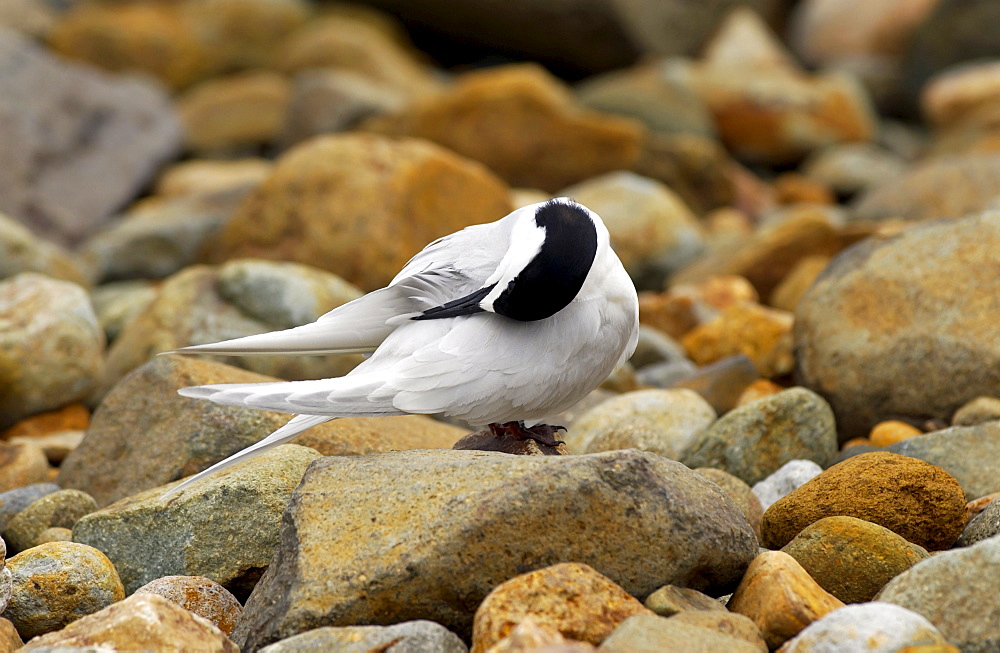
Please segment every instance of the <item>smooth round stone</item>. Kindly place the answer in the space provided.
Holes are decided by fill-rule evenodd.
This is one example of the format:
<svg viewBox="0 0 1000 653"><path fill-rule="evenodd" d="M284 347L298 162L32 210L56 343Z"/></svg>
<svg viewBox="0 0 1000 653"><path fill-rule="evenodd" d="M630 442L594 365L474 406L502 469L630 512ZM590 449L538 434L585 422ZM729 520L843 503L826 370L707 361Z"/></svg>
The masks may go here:
<svg viewBox="0 0 1000 653"><path fill-rule="evenodd" d="M686 354L682 346L673 338L656 328L640 324L639 333L636 349L629 361L636 370L653 364L686 361Z"/></svg>
<svg viewBox="0 0 1000 653"><path fill-rule="evenodd" d="M692 589L670 585L665 585L648 596L644 602L645 606L660 616L669 617L682 612L694 610L725 611L725 607L719 600Z"/></svg>
<svg viewBox="0 0 1000 653"><path fill-rule="evenodd" d="M924 434L921 430L907 423L894 420L879 422L872 429L869 435L869 440L872 446L879 447L885 447L912 437Z"/></svg>
<svg viewBox="0 0 1000 653"><path fill-rule="evenodd" d="M23 639L60 629L81 617L96 612L125 597L124 589L114 567L105 555L93 547L71 542L53 542L33 547L7 560L7 567L13 575L13 588L10 602L4 614L14 624Z"/></svg>
<svg viewBox="0 0 1000 653"><path fill-rule="evenodd" d="M12 443L0 440L0 491L10 491L25 486L45 482L49 477L49 465L43 449L31 443Z"/></svg>
<svg viewBox="0 0 1000 653"><path fill-rule="evenodd" d="M916 612L887 603L872 602L846 606L833 611L808 626L782 648L782 653L895 653L902 650L921 650L921 646L943 646L949 643L932 623ZM934 648L930 650L943 652L948 649Z"/></svg>
<svg viewBox="0 0 1000 653"><path fill-rule="evenodd" d="M137 589L134 594L146 593L159 595L211 622L228 636L235 626L236 621L242 611L242 606L232 594L220 584L202 576L192 576L172 575L156 579Z"/></svg>
<svg viewBox="0 0 1000 653"><path fill-rule="evenodd" d="M11 518L39 498L61 489L57 484L45 482L47 483L36 483L0 493L0 532L2 532Z"/></svg>
<svg viewBox="0 0 1000 653"><path fill-rule="evenodd" d="M994 397L979 397L966 404L956 411L952 418L952 425L957 426L968 426L980 424L984 422L991 421L1000 420L1000 398Z"/></svg>
<svg viewBox="0 0 1000 653"><path fill-rule="evenodd" d="M566 436L566 444L571 452L588 453L628 448L638 448L654 452L676 460L687 452L697 435L715 420L716 414L709 404L692 390L665 390L655 389L627 393L603 402L580 417Z"/></svg>
<svg viewBox="0 0 1000 653"><path fill-rule="evenodd" d="M40 533L36 540L36 545L52 542L72 542L72 530L64 527L50 527Z"/></svg>
<svg viewBox="0 0 1000 653"><path fill-rule="evenodd" d="M25 508L12 518L3 532L4 537L15 551L23 551L38 544L38 539L42 532L52 527L72 528L81 517L97 510L98 506L93 497L79 490L70 489L54 492L40 498Z"/></svg>
<svg viewBox="0 0 1000 653"><path fill-rule="evenodd" d="M821 519L807 527L780 550L791 555L826 590L845 603L858 603L872 600L885 584L896 576L929 556L923 548L908 541L882 526L848 516L834 516Z"/></svg>

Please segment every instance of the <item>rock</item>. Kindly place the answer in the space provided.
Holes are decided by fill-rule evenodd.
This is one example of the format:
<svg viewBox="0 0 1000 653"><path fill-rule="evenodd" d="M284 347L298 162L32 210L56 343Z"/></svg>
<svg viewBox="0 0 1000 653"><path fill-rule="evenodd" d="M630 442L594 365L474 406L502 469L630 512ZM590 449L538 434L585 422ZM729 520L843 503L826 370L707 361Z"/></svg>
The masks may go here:
<svg viewBox="0 0 1000 653"><path fill-rule="evenodd" d="M1000 157L996 154L969 154L958 156L946 156L929 159L913 167L905 174L872 188L860 196L852 205L852 219L877 221L898 218L911 221L958 217L990 208L992 200L1000 191Z"/></svg>
<svg viewBox="0 0 1000 653"><path fill-rule="evenodd" d="M719 486L739 508L744 515L759 539L759 527L763 512L760 500L755 495L750 486L737 477L722 470L708 467L694 469L695 472Z"/></svg>
<svg viewBox="0 0 1000 653"><path fill-rule="evenodd" d="M692 362L686 359L660 362L648 365L636 371L636 379L640 387L666 389L677 383L688 379L699 371Z"/></svg>
<svg viewBox="0 0 1000 653"><path fill-rule="evenodd" d="M284 128L287 109L291 95L291 83L285 76L269 71L251 71L204 81L188 90L178 98L176 106L184 129L184 143L187 150L202 154L210 154L251 151L262 145L276 142Z"/></svg>
<svg viewBox="0 0 1000 653"><path fill-rule="evenodd" d="M875 452L858 455L837 464L776 502L765 511L761 527L762 545L774 549L782 547L806 527L824 517L841 515L854 517L880 525L931 551L946 549L954 543L965 524L965 500L956 480L942 469L915 459L888 452Z"/></svg>
<svg viewBox="0 0 1000 653"><path fill-rule="evenodd" d="M177 90L200 80L233 70L265 67L273 60L280 45L309 16L309 6L300 0L221 0L210 7L196 0L183 0L179 2L130 3L114 7L84 2L76 3L49 33L49 46L68 56L85 60L102 68L117 71L143 72L159 79Z"/></svg>
<svg viewBox="0 0 1000 653"><path fill-rule="evenodd" d="M418 59L418 53L408 46L405 32L389 22L388 16L374 12L362 13L357 7L352 10L331 10L328 15L310 21L287 40L280 54L278 65L285 72L292 73L321 69L345 72L364 77L401 95L404 101L438 92L441 85L431 70Z"/></svg>
<svg viewBox="0 0 1000 653"><path fill-rule="evenodd" d="M632 170L638 174L661 181L676 192L695 212L699 214L734 203L741 204L739 177L740 167L716 139L689 134L676 134L670 135L647 133L643 143L639 158Z"/></svg>
<svg viewBox="0 0 1000 653"><path fill-rule="evenodd" d="M242 607L236 598L227 590L219 584L207 578L199 576L186 576L172 575L156 579L135 590L135 594L147 593L161 596L212 623L227 636L232 632Z"/></svg>
<svg viewBox="0 0 1000 653"><path fill-rule="evenodd" d="M557 194L574 198L601 216L610 232L612 246L630 275L641 287L660 288L670 274L695 259L704 249L703 229L695 216L678 195L661 183L629 172L619 171L590 178Z"/></svg>
<svg viewBox="0 0 1000 653"><path fill-rule="evenodd" d="M889 451L920 459L942 468L956 479L964 491L968 501L1000 490L1000 423L993 421L970 427L955 427L925 434L891 445Z"/></svg>
<svg viewBox="0 0 1000 653"><path fill-rule="evenodd" d="M261 653L306 653L310 651L335 651L339 653L367 653L371 651L387 651L403 653L420 653L432 651L443 653L467 653L468 649L456 635L440 625L425 619L387 626L320 627L280 641L260 649Z"/></svg>
<svg viewBox="0 0 1000 653"><path fill-rule="evenodd" d="M0 614L6 609L12 594L13 579L11 571L5 567L0 567ZM3 619L8 624L10 624L9 620ZM11 623L10 628L16 631ZM1 629L5 624L0 624ZM3 639L0 639L0 643L3 643Z"/></svg>
<svg viewBox="0 0 1000 653"><path fill-rule="evenodd" d="M19 650L24 644L12 623L8 620L4 618L0 618L0 648L6 651L12 651Z"/></svg>
<svg viewBox="0 0 1000 653"><path fill-rule="evenodd" d="M702 50L702 57L705 62L713 67L769 68L786 72L801 71L793 56L784 47L768 25L757 12L747 6L736 6L727 13L710 40L706 42Z"/></svg>
<svg viewBox="0 0 1000 653"><path fill-rule="evenodd" d="M25 418L13 426L0 433L0 439L9 439L18 437L35 438L61 432L86 429L89 424L90 414L88 409L82 404L68 404L57 409Z"/></svg>
<svg viewBox="0 0 1000 653"><path fill-rule="evenodd" d="M637 600L608 578L587 565L578 563L562 563L517 576L500 584L488 594L475 612L471 653L483 653L508 635L523 619L530 618L542 629L558 632L568 639L587 642L598 645L624 621L635 614L653 614Z"/></svg>
<svg viewBox="0 0 1000 653"><path fill-rule="evenodd" d="M36 273L23 273L0 282L0 320L6 325L0 335L0 384L5 388L0 398L0 428L4 428L29 415L59 407L86 397L99 377L103 363L104 338L85 291L75 284L52 279Z"/></svg>
<svg viewBox="0 0 1000 653"><path fill-rule="evenodd" d="M127 323L146 309L157 296L159 287L153 282L144 280L114 282L101 285L91 290L91 301L98 320L109 344L116 340Z"/></svg>
<svg viewBox="0 0 1000 653"><path fill-rule="evenodd" d="M806 527L781 550L794 558L821 587L845 603L860 603L872 600L890 579L930 556L923 548L909 542L895 533L879 525L848 516L834 516L821 519Z"/></svg>
<svg viewBox="0 0 1000 653"><path fill-rule="evenodd" d="M49 480L49 468L47 459L43 450L34 444L22 443L16 444L0 441L0 492L6 493L28 485L43 483Z"/></svg>
<svg viewBox="0 0 1000 653"><path fill-rule="evenodd" d="M618 651L627 651L631 653L655 653L659 651L683 650L687 653L711 653L717 651L731 651L735 653L766 653L767 647L757 634L757 642L753 643L726 632L684 623L678 619L646 615L637 615L627 620L608 637L598 650L610 653ZM756 627L750 622L748 626L756 631Z"/></svg>
<svg viewBox="0 0 1000 653"><path fill-rule="evenodd" d="M349 130L368 117L400 111L404 108L407 100L405 93L387 83L351 71L332 68L304 69L294 77L281 141L287 144L294 144L320 134L337 132Z"/></svg>
<svg viewBox="0 0 1000 653"><path fill-rule="evenodd" d="M996 125L998 117L997 99L1000 94L999 78L1000 68L996 62L974 62L947 69L931 79L921 93L921 112L937 130L946 130L950 128L963 129L988 128Z"/></svg>
<svg viewBox="0 0 1000 653"><path fill-rule="evenodd" d="M801 172L810 178L824 183L841 197L852 197L871 188L884 184L906 172L906 162L902 157L876 144L868 143L847 143L830 146L816 151L805 160L800 168Z"/></svg>
<svg viewBox="0 0 1000 653"><path fill-rule="evenodd" d="M969 522L971 520L983 512L988 505L995 499L1000 498L1000 492L996 492L976 499L967 503L966 508Z"/></svg>
<svg viewBox="0 0 1000 653"><path fill-rule="evenodd" d="M5 529L11 518L36 500L46 495L60 490L60 486L47 482L21 486L15 489L0 492L0 533Z"/></svg>
<svg viewBox="0 0 1000 653"><path fill-rule="evenodd" d="M61 629L80 618L98 611L125 597L125 593L114 566L104 553L92 547L72 542L53 542L33 547L9 559L6 564L13 577L13 588L10 602L2 615L14 624L22 638L26 640L39 635Z"/></svg>
<svg viewBox="0 0 1000 653"><path fill-rule="evenodd" d="M811 460L822 466L830 464L837 452L836 433L832 412L824 400L817 395L803 388L793 388L734 409L720 418L700 434L683 462L691 467L714 467L723 469L751 485L763 480L789 461L801 459Z"/></svg>
<svg viewBox="0 0 1000 653"><path fill-rule="evenodd" d="M651 453L629 451L577 456L511 456L495 453L460 451L408 451L357 457L327 457L315 463L296 491L286 513L281 544L274 561L245 606L233 638L245 648L255 648L319 625L381 624L428 618L467 636L471 629L471 610L498 584L522 572L564 562L581 562L598 569L630 594L641 599L667 582L708 592L723 591L734 582L757 549L749 524L719 488L678 464ZM403 558L374 553L403 540L407 543ZM358 500L341 500L347 487ZM389 581L402 575L410 579L404 584Z"/></svg>
<svg viewBox="0 0 1000 653"><path fill-rule="evenodd" d="M775 395L785 390L785 388L767 379L759 379L746 387L746 388L740 395L735 407L739 407L745 405L754 401Z"/></svg>
<svg viewBox="0 0 1000 653"><path fill-rule="evenodd" d="M742 615L725 610L699 611L688 610L678 614L671 618L675 624L682 624L706 629L750 643L758 650L763 651L766 647L760 631L752 620Z"/></svg>
<svg viewBox="0 0 1000 653"><path fill-rule="evenodd" d="M671 69L678 64L675 60L663 59L629 68L606 73L586 79L576 87L577 100L584 106L594 110L623 116L640 121L652 131L665 134L679 133L713 137L715 133L715 126L707 109L689 87L678 82L671 74Z"/></svg>
<svg viewBox="0 0 1000 653"><path fill-rule="evenodd" d="M758 627L771 651L793 637L808 625L844 604L817 584L793 557L778 551L766 551L757 556L751 564L728 604L728 610L750 617Z"/></svg>
<svg viewBox="0 0 1000 653"><path fill-rule="evenodd" d="M160 287L156 298L141 314L127 324L109 350L99 396L103 395L129 372L147 362L157 353L184 347L287 328L312 322L328 311L358 297L359 291L335 275L294 263L236 260L217 267L192 266L168 278ZM319 356L287 355L213 356L210 360L228 363L263 374L294 380L343 376L361 361L360 355Z"/></svg>
<svg viewBox="0 0 1000 653"><path fill-rule="evenodd" d="M715 420L715 412L707 402L691 390L663 390L655 389L631 392L612 398L592 408L578 418L572 429L563 436L569 451L579 453L592 453L617 449L636 448L657 453L671 459L679 460L688 451L696 436Z"/></svg>
<svg viewBox="0 0 1000 653"><path fill-rule="evenodd" d="M823 396L833 407L842 440L867 434L872 425L887 419L946 420L959 406L980 395L1000 394L1000 379L989 370L1000 363L1000 334L993 327L993 296L1000 291L1000 276L983 274L984 266L994 259L994 247L1000 240L1000 212L988 212L959 219L914 225L892 238L873 238L852 247L836 257L796 307L794 334L798 380ZM942 241L962 252L962 256L939 256Z"/></svg>
<svg viewBox="0 0 1000 653"><path fill-rule="evenodd" d="M262 382L275 380L231 367L187 357L158 357L129 376L110 393L98 408L83 443L62 464L59 479L60 485L82 489L92 495L101 506L195 473L255 443L288 421L288 415L242 407L226 407L177 395L179 387L224 382ZM358 455L394 449L449 448L466 431L423 416L337 419L301 434L292 442L312 448L325 455ZM134 397L144 397L147 401L136 403Z"/></svg>
<svg viewBox="0 0 1000 653"><path fill-rule="evenodd" d="M752 490L759 500L765 512L771 505L818 475L823 471L822 467L811 460L798 459L789 461L762 480L753 485Z"/></svg>
<svg viewBox="0 0 1000 653"><path fill-rule="evenodd" d="M779 175L774 181L773 185L775 196L775 201L780 205L822 205L827 206L837 203L832 191L825 183L798 173L785 172Z"/></svg>
<svg viewBox="0 0 1000 653"><path fill-rule="evenodd" d="M809 256L830 256L840 251L842 245L837 224L841 219L839 210L828 207L806 205L787 208L772 214L770 220L752 233L748 239L711 253L674 276L674 282L695 282L719 275L739 275L745 277L763 298L769 296L791 272L800 261Z"/></svg>
<svg viewBox="0 0 1000 653"><path fill-rule="evenodd" d="M91 278L99 283L142 278L157 279L167 277L196 262L206 241L217 233L254 186L244 186L209 192L156 200L152 199L138 205L81 244L79 251L80 260L87 266Z"/></svg>
<svg viewBox="0 0 1000 653"><path fill-rule="evenodd" d="M806 63L818 67L835 66L843 62L870 57L898 60L905 51L910 37L934 6L933 0L890 0L886 2L870 3L859 0L840 1L836 0L809 0L798 5L793 13L789 37L790 44Z"/></svg>
<svg viewBox="0 0 1000 653"><path fill-rule="evenodd" d="M240 188L253 188L260 184L271 172L272 162L266 159L249 157L240 159L217 160L207 159L193 159L173 164L164 170L159 177L154 190L155 196L162 198L173 198L189 195L203 195Z"/></svg>
<svg viewBox="0 0 1000 653"><path fill-rule="evenodd" d="M180 143L180 128L162 88L148 80L115 77L53 56L26 38L6 29L0 36L0 66L7 72L0 83L0 129L6 143L0 158L0 210L21 221L37 235L64 245L74 244L102 224L109 215L141 191L159 165L174 156Z"/></svg>
<svg viewBox="0 0 1000 653"><path fill-rule="evenodd" d="M677 341L666 334L652 327L640 325L636 350L628 361L637 370L656 363L663 363L688 362L682 346Z"/></svg>
<svg viewBox="0 0 1000 653"><path fill-rule="evenodd" d="M760 378L757 369L751 358L743 354L738 354L701 367L681 378L672 382L669 386L675 389L691 389L703 397L719 414L724 414L734 408L747 387Z"/></svg>
<svg viewBox="0 0 1000 653"><path fill-rule="evenodd" d="M956 547L963 547L970 546L1000 533L1000 501L993 500L977 515L969 521L956 543Z"/></svg>
<svg viewBox="0 0 1000 653"><path fill-rule="evenodd" d="M0 279L5 279L24 272L36 272L49 277L82 285L86 285L86 278L80 265L70 252L57 244L37 237L20 223L0 213Z"/></svg>
<svg viewBox="0 0 1000 653"><path fill-rule="evenodd" d="M746 70L702 69L695 74L695 90L714 115L723 141L739 157L756 162L773 165L794 162L821 148L840 143L871 141L876 129L876 117L865 90L851 76L838 73L827 73L813 77L758 70L748 75ZM829 129L830 120L836 121L836 129Z"/></svg>
<svg viewBox="0 0 1000 653"><path fill-rule="evenodd" d="M72 542L72 530L64 527L50 527L41 532L36 539L36 545L46 544L52 542Z"/></svg>
<svg viewBox="0 0 1000 653"><path fill-rule="evenodd" d="M994 397L977 397L964 405L956 411L951 420L952 425L957 426L970 426L979 424L990 421L1000 420L1000 398Z"/></svg>
<svg viewBox="0 0 1000 653"><path fill-rule="evenodd" d="M597 649L589 643L568 640L558 633L540 628L529 616L514 628L509 635L489 649L488 653L527 653L540 650L551 651L558 651L558 653L591 653Z"/></svg>
<svg viewBox="0 0 1000 653"><path fill-rule="evenodd" d="M150 581L169 575L204 576L237 593L247 593L270 562L276 546L281 516L293 488L297 485L309 463L320 456L314 450L296 445L283 445L208 478L174 496L164 498L163 493L173 486L163 486L131 496L83 518L73 527L74 540L100 549L113 561L129 594Z"/></svg>
<svg viewBox="0 0 1000 653"><path fill-rule="evenodd" d="M29 437L21 436L9 438L8 442L12 444L25 444L32 445L42 450L49 463L57 465L64 460L68 453L76 448L84 437L84 431L66 431L43 436Z"/></svg>
<svg viewBox="0 0 1000 653"><path fill-rule="evenodd" d="M753 361L761 375L769 378L789 373L794 362L791 349L793 316L789 313L746 302L732 306L710 321L696 327L683 336L681 341L692 361L699 365L706 365L737 354L745 354Z"/></svg>
<svg viewBox="0 0 1000 653"><path fill-rule="evenodd" d="M429 143L409 139L393 140L369 134L349 134L314 138L290 150L278 160L272 173L228 221L215 243L209 245L211 258L216 261L239 257L255 257L296 261L329 270L369 291L384 286L415 253L436 238L472 224L498 220L511 210L506 186L483 167ZM368 242L370 246L359 249L357 242Z"/></svg>
<svg viewBox="0 0 1000 653"><path fill-rule="evenodd" d="M887 420L889 421L880 422L873 427L868 439L873 447L886 447L890 445L918 435L922 435L922 431L907 423L894 420Z"/></svg>
<svg viewBox="0 0 1000 653"><path fill-rule="evenodd" d="M670 585L665 585L648 596L644 602L645 606L660 616L669 617L682 612L695 610L700 611L725 611L725 606L718 600L692 589Z"/></svg>
<svg viewBox="0 0 1000 653"><path fill-rule="evenodd" d="M586 110L574 104L571 92L537 65L523 64L482 70L464 74L448 92L411 104L399 114L368 120L364 128L388 135L414 137L429 140L486 165L512 185L554 191L606 172L633 169L639 158L644 132L640 124L630 120ZM559 155L538 156L546 152Z"/></svg>
<svg viewBox="0 0 1000 653"><path fill-rule="evenodd" d="M996 562L1000 553L1000 538L994 536L971 546L941 553L912 567L889 582L879 595L878 600L896 604L925 616L948 641L966 651L995 651L1000 643L1000 604L994 600L996 587L1000 581L1000 566Z"/></svg>
<svg viewBox="0 0 1000 653"><path fill-rule="evenodd" d="M83 516L97 510L98 506L91 496L78 490L69 489L56 491L37 499L15 515L8 523L3 531L3 537L14 552L24 551L39 543L39 536L47 529L53 527L71 528Z"/></svg>
<svg viewBox="0 0 1000 653"><path fill-rule="evenodd" d="M137 594L79 620L67 627L31 641L24 651L83 650L109 649L116 650L196 650L208 653L238 653L238 648L218 629L209 622L162 597L150 594Z"/></svg>
<svg viewBox="0 0 1000 653"><path fill-rule="evenodd" d="M915 612L885 602L872 602L842 607L833 611L808 626L781 649L782 653L818 653L822 651L853 651L869 653L892 653L898 651L920 651L948 653L948 642L930 622ZM936 645L944 648L931 648Z"/></svg>

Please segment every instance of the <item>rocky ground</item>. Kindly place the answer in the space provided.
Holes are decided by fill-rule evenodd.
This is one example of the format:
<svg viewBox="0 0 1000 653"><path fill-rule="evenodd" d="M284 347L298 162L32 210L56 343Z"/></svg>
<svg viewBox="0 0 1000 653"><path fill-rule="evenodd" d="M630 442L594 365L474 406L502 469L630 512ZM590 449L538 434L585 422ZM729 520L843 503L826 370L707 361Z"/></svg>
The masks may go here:
<svg viewBox="0 0 1000 653"><path fill-rule="evenodd" d="M0 650L104 650L560 652L996 652L1000 646L1000 401L1000 5L990 0L766 0L522 2L378 0L357 6L282 0L8 1L0 11ZM272 432L286 416L186 399L175 390L195 384L341 376L358 357L156 357L177 347L300 325L387 282L413 253L438 236L555 195L570 195L604 216L619 254L640 291L642 337L632 361L576 407L552 420L570 427L559 450L496 451L490 436L422 416L337 420L164 501L164 489Z"/></svg>

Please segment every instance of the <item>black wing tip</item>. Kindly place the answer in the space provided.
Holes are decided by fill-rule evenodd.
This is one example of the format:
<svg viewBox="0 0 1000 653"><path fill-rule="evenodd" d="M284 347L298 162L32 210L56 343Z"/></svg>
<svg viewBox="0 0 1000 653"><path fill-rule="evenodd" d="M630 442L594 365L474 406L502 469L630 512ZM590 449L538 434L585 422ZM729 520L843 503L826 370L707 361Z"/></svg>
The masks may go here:
<svg viewBox="0 0 1000 653"><path fill-rule="evenodd" d="M460 298L426 310L410 319L417 321L422 320L449 318L478 313L485 310L480 306L480 302L491 292L496 283Z"/></svg>

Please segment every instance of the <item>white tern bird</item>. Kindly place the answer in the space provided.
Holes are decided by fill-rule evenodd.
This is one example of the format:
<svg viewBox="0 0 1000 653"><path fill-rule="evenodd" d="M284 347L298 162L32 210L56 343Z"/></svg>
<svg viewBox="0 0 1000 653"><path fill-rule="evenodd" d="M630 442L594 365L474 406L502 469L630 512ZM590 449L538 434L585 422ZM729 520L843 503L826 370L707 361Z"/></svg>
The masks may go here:
<svg viewBox="0 0 1000 653"><path fill-rule="evenodd" d="M596 387L635 350L638 331L638 305L635 287L611 247L607 229L598 215L568 198L559 198L519 208L496 222L472 226L434 241L410 260L388 286L332 310L313 323L291 329L184 348L176 352L227 355L373 353L348 374L340 378L286 382L205 385L180 389L180 395L228 404L297 414L268 437L203 471L170 492L288 440L310 427L338 417L422 414L459 418L475 426L489 425L494 434L506 434L554 445L555 428L538 422L568 408Z"/></svg>

